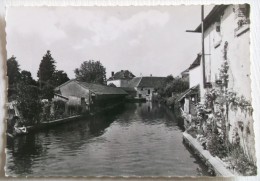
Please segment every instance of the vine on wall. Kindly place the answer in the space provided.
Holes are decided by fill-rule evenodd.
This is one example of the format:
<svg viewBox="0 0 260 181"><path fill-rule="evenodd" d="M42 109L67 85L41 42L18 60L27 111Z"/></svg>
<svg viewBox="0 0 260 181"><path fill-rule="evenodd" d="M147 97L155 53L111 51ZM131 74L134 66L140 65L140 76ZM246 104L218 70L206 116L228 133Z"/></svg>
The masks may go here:
<svg viewBox="0 0 260 181"><path fill-rule="evenodd" d="M233 167L239 167L238 171L243 171L243 167L251 168L245 172L248 172L243 174L249 175L256 172L256 167L252 163L252 159L246 159L247 155L240 151L238 152L233 150L241 150L240 144L241 140L238 132L238 128L234 128L232 138L232 143L228 142L228 137L230 130L230 126L228 114L231 108L234 112L239 110L246 115L248 114L252 116L253 109L250 102L243 95L239 96L238 93L229 88L228 89L229 75L228 51L228 42L225 42L223 52L223 62L219 70L219 80L216 80L216 86L208 90L205 94L205 101L202 105L201 103L196 105L197 112L197 116L193 118L191 127L186 131L190 133L199 140L204 148L209 150L213 156L217 156L221 158L225 158L230 156L230 154L236 154L235 163L240 163L241 165L236 165ZM244 123L240 124L238 121L238 125L243 134L244 127ZM246 127L246 133L250 133L249 127ZM238 159L243 158L243 161Z"/></svg>

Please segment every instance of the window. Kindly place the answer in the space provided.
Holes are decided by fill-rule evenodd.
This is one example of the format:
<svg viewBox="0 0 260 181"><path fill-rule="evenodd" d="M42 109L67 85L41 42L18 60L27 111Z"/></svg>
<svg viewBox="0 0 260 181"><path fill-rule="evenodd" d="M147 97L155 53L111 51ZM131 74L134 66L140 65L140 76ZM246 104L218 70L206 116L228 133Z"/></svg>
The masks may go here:
<svg viewBox="0 0 260 181"><path fill-rule="evenodd" d="M235 29L235 36L239 36L249 30L250 19L249 14L250 16L250 6L247 4L243 4L241 5L237 5L235 9L234 7L235 18L235 22L236 20L237 25Z"/></svg>
<svg viewBox="0 0 260 181"><path fill-rule="evenodd" d="M215 31L214 29L213 40L214 46L215 48L219 47L219 44L220 46L222 40L221 31L221 23L220 16L215 23L214 26Z"/></svg>
<svg viewBox="0 0 260 181"><path fill-rule="evenodd" d="M150 89L147 90L148 95L150 95Z"/></svg>

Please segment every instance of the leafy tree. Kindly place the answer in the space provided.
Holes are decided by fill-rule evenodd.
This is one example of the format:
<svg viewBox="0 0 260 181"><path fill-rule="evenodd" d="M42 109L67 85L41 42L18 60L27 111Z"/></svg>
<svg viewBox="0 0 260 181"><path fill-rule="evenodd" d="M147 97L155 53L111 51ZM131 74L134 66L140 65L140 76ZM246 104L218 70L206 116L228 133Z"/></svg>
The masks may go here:
<svg viewBox="0 0 260 181"><path fill-rule="evenodd" d="M168 83L172 82L174 79L175 78L171 75L169 75L166 77L166 81L164 82Z"/></svg>
<svg viewBox="0 0 260 181"><path fill-rule="evenodd" d="M183 80L179 78L175 78L171 75L169 75L168 77L167 75L165 82L162 83L162 86L156 88L160 96L165 98L173 96L171 95L173 94L178 94L183 92L189 88L189 84L188 82Z"/></svg>
<svg viewBox="0 0 260 181"><path fill-rule="evenodd" d="M179 93L183 92L189 88L189 83L180 79L175 79L175 80L167 84L165 88L164 87L164 92L166 96L170 97L172 94L173 93Z"/></svg>
<svg viewBox="0 0 260 181"><path fill-rule="evenodd" d="M13 56L7 60L7 71L8 81L9 87L17 83L20 79L20 64L19 66L17 59L16 61L16 57Z"/></svg>
<svg viewBox="0 0 260 181"><path fill-rule="evenodd" d="M39 116L42 111L42 106L39 95L39 91L38 87L31 85L30 85L26 83L22 82L18 84L17 95L17 107L19 111L21 114L22 118L25 122L26 125L31 125L36 123L40 120L40 116Z"/></svg>
<svg viewBox="0 0 260 181"><path fill-rule="evenodd" d="M48 50L46 54L44 55L42 60L41 61L38 72L37 71L37 76L39 79L40 84L44 83L49 80L51 80L56 68L55 63L56 63L51 54L49 50Z"/></svg>
<svg viewBox="0 0 260 181"><path fill-rule="evenodd" d="M37 86L37 82L33 79L30 72L25 70L21 71L21 81L26 84L31 85Z"/></svg>
<svg viewBox="0 0 260 181"><path fill-rule="evenodd" d="M105 84L106 80L106 70L104 66L99 62L101 61L88 60L90 61L86 61L81 64L80 68L75 69L75 75L78 80L87 82L92 83L96 83Z"/></svg>
<svg viewBox="0 0 260 181"><path fill-rule="evenodd" d="M69 80L70 80L65 72L61 70L57 71L55 71L53 75L52 79L56 87L57 86L58 86L68 81Z"/></svg>

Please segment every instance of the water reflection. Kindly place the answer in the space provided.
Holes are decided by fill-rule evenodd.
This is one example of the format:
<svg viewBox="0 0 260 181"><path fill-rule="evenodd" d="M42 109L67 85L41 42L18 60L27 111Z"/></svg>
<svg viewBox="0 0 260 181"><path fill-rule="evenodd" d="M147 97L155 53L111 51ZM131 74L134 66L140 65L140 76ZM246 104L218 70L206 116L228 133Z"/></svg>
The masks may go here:
<svg viewBox="0 0 260 181"><path fill-rule="evenodd" d="M17 138L12 140L8 140L7 149L7 173L10 175L53 175L82 176L86 175L90 176L109 175L115 176L124 175L137 175L144 176L159 175L163 176L172 175L197 175L197 167L202 168L191 154L182 143L181 131L177 126L177 122L174 118L174 114L162 105L150 103L131 103L121 107L113 111L109 111L101 115L89 118L85 118L65 125L61 125L51 129Z"/></svg>

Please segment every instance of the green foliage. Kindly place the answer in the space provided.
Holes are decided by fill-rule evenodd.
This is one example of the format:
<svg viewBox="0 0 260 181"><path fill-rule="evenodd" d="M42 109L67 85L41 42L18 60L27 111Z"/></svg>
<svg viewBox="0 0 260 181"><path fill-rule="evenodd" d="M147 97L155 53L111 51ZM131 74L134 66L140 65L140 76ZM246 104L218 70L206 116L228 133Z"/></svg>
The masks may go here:
<svg viewBox="0 0 260 181"><path fill-rule="evenodd" d="M158 93L161 97L170 97L174 94L175 95L183 92L189 88L189 83L178 78L174 79L172 75L168 75L170 76L167 76L166 81L163 83L161 84L163 85L157 88L156 89Z"/></svg>
<svg viewBox="0 0 260 181"><path fill-rule="evenodd" d="M67 75L64 71L60 70L56 70L55 61L52 56L49 50L48 50L46 54L44 55L42 60L41 61L37 75L39 79L39 81L41 92L41 98L50 100L53 98L54 92L54 88L59 85L60 85L69 80L68 76Z"/></svg>
<svg viewBox="0 0 260 181"><path fill-rule="evenodd" d="M214 156L218 156L219 158L223 158L227 156L229 151L228 150L228 149L224 141L223 136L222 134L216 133L213 132L213 133L208 136L207 139L208 139L207 144L207 148L212 155Z"/></svg>
<svg viewBox="0 0 260 181"><path fill-rule="evenodd" d="M33 79L30 72L25 70L21 71L21 82L25 83L25 84L37 86L37 82Z"/></svg>
<svg viewBox="0 0 260 181"><path fill-rule="evenodd" d="M243 150L240 146L236 145L231 145L231 147L229 155L231 156L229 162L229 167L230 169L234 169L240 173L245 176L248 176L257 175L257 168L255 164L247 158L249 157L247 156L246 156Z"/></svg>
<svg viewBox="0 0 260 181"><path fill-rule="evenodd" d="M22 83L21 82L18 86L17 93L17 107L20 112L23 119L27 125L32 125L38 123L40 118L39 117L39 116L42 111L42 105L40 101L39 95L39 91L37 87L35 86L30 85Z"/></svg>
<svg viewBox="0 0 260 181"><path fill-rule="evenodd" d="M104 66L99 62L101 61L88 60L90 61L86 61L81 64L80 68L76 68L74 72L75 72L76 79L87 82L92 83L96 83L105 84L106 80L106 70Z"/></svg>
<svg viewBox="0 0 260 181"><path fill-rule="evenodd" d="M55 86L58 86L68 81L69 80L70 80L65 72L61 70L57 70L59 71L55 71L52 78L53 81Z"/></svg>
<svg viewBox="0 0 260 181"><path fill-rule="evenodd" d="M16 61L16 57L13 56L7 60L7 71L8 81L9 87L13 85L18 83L20 79L20 64L19 66L17 59Z"/></svg>
<svg viewBox="0 0 260 181"><path fill-rule="evenodd" d="M46 81L51 80L56 68L55 63L56 63L54 59L53 59L51 54L49 50L48 50L46 54L43 57L39 66L39 69L37 73L37 77L39 78L39 82L41 83Z"/></svg>
<svg viewBox="0 0 260 181"><path fill-rule="evenodd" d="M55 101L53 102L54 104L54 108L55 116L60 116L64 114L65 110L65 102L60 100Z"/></svg>

